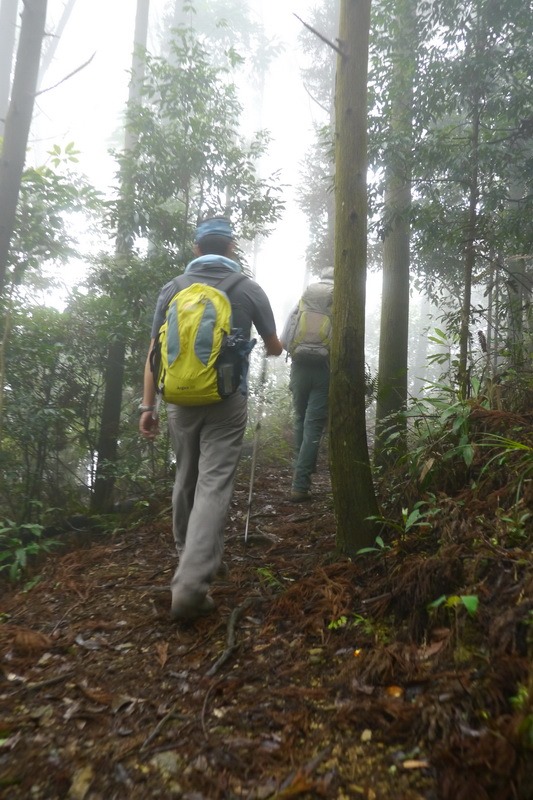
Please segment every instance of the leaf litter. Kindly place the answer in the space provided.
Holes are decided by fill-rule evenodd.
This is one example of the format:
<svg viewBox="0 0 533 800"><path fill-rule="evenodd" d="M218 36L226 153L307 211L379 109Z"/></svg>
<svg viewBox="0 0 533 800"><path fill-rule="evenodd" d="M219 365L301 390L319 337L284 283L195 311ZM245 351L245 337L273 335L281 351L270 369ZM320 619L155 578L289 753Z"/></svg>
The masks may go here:
<svg viewBox="0 0 533 800"><path fill-rule="evenodd" d="M231 572L212 587L217 612L192 624L171 624L169 584L175 561L169 515L153 506L151 518L48 558L40 567L42 580L28 592L4 585L1 600L2 687L0 693L0 796L14 800L144 800L155 797L195 800L283 800L287 798L365 798L369 800L523 800L533 797L532 645L533 577L530 548L497 548L455 499L442 496L440 513L429 528L390 543L386 554L334 559L335 529L331 492L325 465L318 472L313 502L301 508L288 502L289 474L266 465L257 478L250 535L246 547L243 536L248 494L245 471L239 477L228 523L225 556ZM459 598L478 596L477 613L470 615ZM458 600L430 608L441 597Z"/></svg>

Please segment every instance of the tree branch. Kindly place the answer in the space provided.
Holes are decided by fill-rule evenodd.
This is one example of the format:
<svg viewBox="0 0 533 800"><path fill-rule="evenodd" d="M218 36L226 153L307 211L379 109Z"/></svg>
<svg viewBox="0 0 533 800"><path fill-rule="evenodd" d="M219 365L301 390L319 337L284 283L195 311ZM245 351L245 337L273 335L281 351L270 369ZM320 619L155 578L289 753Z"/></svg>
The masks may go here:
<svg viewBox="0 0 533 800"><path fill-rule="evenodd" d="M79 72L90 64L96 55L96 51L88 60L73 71L67 75L57 83L51 86L36 93L36 96L43 94L56 88Z"/></svg>
<svg viewBox="0 0 533 800"><path fill-rule="evenodd" d="M316 35L319 39L325 43L334 50L345 59L346 54L336 45L332 42L310 25L300 18L297 14L293 12L293 15L309 30Z"/></svg>

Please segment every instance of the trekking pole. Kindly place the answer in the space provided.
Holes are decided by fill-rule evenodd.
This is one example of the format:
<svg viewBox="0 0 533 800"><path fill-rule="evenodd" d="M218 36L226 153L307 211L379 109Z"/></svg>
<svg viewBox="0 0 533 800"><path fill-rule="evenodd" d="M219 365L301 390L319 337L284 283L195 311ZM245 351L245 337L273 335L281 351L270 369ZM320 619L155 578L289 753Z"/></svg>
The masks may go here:
<svg viewBox="0 0 533 800"><path fill-rule="evenodd" d="M263 356L261 372L259 397L257 409L257 417L254 434L252 454L251 473L248 499L246 521L244 539L247 544L249 526L252 503L254 481L260 430L264 403L267 372L267 355L265 350Z"/></svg>

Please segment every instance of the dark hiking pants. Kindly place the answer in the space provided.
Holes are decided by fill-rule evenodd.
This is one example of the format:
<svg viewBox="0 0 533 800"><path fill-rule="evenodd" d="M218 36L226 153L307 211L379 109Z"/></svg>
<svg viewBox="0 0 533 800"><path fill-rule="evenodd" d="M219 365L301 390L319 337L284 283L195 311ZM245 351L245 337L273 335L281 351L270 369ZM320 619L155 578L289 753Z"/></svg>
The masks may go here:
<svg viewBox="0 0 533 800"><path fill-rule="evenodd" d="M309 490L311 483L311 476L315 469L321 437L327 420L328 410L329 376L329 365L325 360L310 362L293 361L291 368L290 388L293 398L294 414L295 460L292 491L305 492Z"/></svg>

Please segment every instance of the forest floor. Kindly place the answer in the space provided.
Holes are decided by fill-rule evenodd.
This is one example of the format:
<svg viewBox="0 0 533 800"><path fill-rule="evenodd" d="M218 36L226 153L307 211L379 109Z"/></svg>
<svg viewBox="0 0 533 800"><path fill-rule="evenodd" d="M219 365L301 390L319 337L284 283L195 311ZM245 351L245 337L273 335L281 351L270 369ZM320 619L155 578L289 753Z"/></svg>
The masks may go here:
<svg viewBox="0 0 533 800"><path fill-rule="evenodd" d="M533 715L526 696L531 669L533 575L531 552L522 544L504 548L487 537L476 520L483 512L468 499L440 498L441 512L430 525L355 560L333 558L336 535L326 466L319 468L312 502L295 506L288 501L288 469L263 465L257 473L249 540L244 542L249 473L245 461L237 486L227 527L226 548L229 575L213 585L216 613L190 624L171 623L168 585L175 565L168 509L153 507L149 517L108 534L94 534L41 563L41 581L28 592L4 585L1 598L0 795L7 800L143 800L150 798L281 800L288 798L365 798L369 800L526 800L533 797ZM479 609L470 615L461 597L478 597ZM443 595L449 600L430 612L427 605Z"/></svg>

